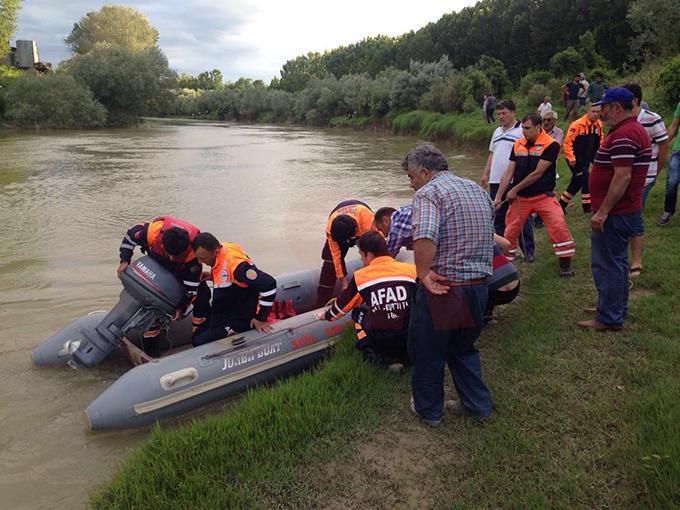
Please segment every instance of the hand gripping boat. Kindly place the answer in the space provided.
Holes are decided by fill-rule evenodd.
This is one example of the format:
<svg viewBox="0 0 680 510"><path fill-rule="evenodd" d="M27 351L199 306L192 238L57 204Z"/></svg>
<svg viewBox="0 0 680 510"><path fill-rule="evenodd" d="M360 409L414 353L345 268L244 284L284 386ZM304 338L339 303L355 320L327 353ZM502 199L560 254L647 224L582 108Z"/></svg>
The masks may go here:
<svg viewBox="0 0 680 510"><path fill-rule="evenodd" d="M252 330L197 347L191 347L191 330L187 320L172 323L168 334L181 351L156 359L149 358L129 341L156 322L168 324L184 293L175 277L150 257L144 256L126 268L121 277L123 288L118 302L110 312L94 312L75 320L33 350L32 357L36 365L68 364L74 368L93 367L122 346L139 364L120 377L85 409L91 430L127 428L146 425L158 420L178 415L237 393L249 387L304 369L323 357L336 340L337 335L352 321L348 316L334 322L317 321L314 316L319 269L287 273L277 277L277 302L288 304L290 317L273 324L273 332L267 334ZM361 265L359 260L348 263L349 276Z"/></svg>

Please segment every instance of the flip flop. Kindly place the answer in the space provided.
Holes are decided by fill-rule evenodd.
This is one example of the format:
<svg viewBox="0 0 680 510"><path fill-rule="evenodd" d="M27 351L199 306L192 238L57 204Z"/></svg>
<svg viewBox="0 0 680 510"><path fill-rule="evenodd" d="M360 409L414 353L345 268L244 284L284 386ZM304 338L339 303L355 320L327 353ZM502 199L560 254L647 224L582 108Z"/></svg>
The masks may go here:
<svg viewBox="0 0 680 510"><path fill-rule="evenodd" d="M642 267L631 267L629 273L631 278L632 277L636 277L640 276L642 269Z"/></svg>

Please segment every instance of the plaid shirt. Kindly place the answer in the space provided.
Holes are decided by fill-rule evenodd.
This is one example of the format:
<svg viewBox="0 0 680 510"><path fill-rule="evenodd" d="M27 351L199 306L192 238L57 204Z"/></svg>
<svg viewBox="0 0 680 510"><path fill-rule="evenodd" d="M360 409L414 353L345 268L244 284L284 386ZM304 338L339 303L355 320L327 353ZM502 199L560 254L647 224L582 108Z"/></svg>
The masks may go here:
<svg viewBox="0 0 680 510"><path fill-rule="evenodd" d="M403 245L408 250L413 250L412 219L412 205L408 204L403 206L392 214L391 219L391 224L387 239L387 251L390 256L395 257Z"/></svg>
<svg viewBox="0 0 680 510"><path fill-rule="evenodd" d="M413 241L424 238L431 239L437 249L430 269L452 281L465 281L487 277L492 274L493 240L493 226L494 210L488 194L479 186L470 180L459 178L449 171L443 171L434 175L429 182L415 193L413 201Z"/></svg>

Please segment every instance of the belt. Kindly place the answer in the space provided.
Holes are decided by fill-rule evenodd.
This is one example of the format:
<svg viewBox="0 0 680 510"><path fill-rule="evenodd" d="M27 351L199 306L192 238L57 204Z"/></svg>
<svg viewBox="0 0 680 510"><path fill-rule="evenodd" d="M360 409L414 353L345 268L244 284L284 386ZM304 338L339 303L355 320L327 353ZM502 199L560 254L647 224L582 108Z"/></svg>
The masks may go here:
<svg viewBox="0 0 680 510"><path fill-rule="evenodd" d="M468 285L485 284L486 282L486 278L480 278L476 279L463 281L447 281L443 284L450 286L464 286Z"/></svg>

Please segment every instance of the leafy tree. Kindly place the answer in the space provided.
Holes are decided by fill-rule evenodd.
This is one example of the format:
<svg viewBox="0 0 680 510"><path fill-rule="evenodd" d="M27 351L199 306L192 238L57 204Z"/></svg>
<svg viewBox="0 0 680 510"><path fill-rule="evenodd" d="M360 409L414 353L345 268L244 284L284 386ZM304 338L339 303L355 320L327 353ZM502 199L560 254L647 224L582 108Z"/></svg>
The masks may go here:
<svg viewBox="0 0 680 510"><path fill-rule="evenodd" d="M604 58L597 52L597 41L592 31L588 30L582 34L579 39L579 52L583 58L586 68L591 69L599 67L603 67L607 64Z"/></svg>
<svg viewBox="0 0 680 510"><path fill-rule="evenodd" d="M79 83L71 76L60 73L52 73L42 76L25 75L13 81L8 89L8 109L5 115L9 121L21 127L41 127L62 129L67 128L90 128L102 126L106 123L106 109L100 103L93 99L92 94L86 87Z"/></svg>
<svg viewBox="0 0 680 510"><path fill-rule="evenodd" d="M496 58L490 57L486 55L482 55L475 65L475 67L484 73L491 82L493 88L493 92L500 97L510 90L512 85L508 77L507 71L503 63Z"/></svg>
<svg viewBox="0 0 680 510"><path fill-rule="evenodd" d="M24 74L21 70L9 67L4 65L0 65L0 118L3 116L7 106L7 97L8 89L12 82Z"/></svg>
<svg viewBox="0 0 680 510"><path fill-rule="evenodd" d="M398 109L412 109L416 107L422 95L430 89L436 78L447 78L453 71L453 67L447 56L443 56L436 62L423 63L418 61L412 61L408 72L401 72L396 75L393 84L390 96L390 107Z"/></svg>
<svg viewBox="0 0 680 510"><path fill-rule="evenodd" d="M550 81L554 76L552 72L543 70L529 71L520 81L518 90L521 95L527 95L529 91L534 85L539 84L547 86Z"/></svg>
<svg viewBox="0 0 680 510"><path fill-rule="evenodd" d="M464 72L464 76L470 80L472 85L472 98L474 102L481 105L483 103L484 95L488 95L494 92L494 87L488 76L482 71L476 67L472 66L468 66Z"/></svg>
<svg viewBox="0 0 680 510"><path fill-rule="evenodd" d="M676 56L665 65L659 76L656 89L657 95L661 103L671 111L680 101L680 56Z"/></svg>
<svg viewBox="0 0 680 510"><path fill-rule="evenodd" d="M158 31L150 25L148 20L144 14L132 8L124 6L105 5L98 11L90 12L81 18L79 22L75 23L71 32L64 40L75 54L82 55L92 50L99 44L118 46L134 52L145 50L155 47L158 39Z"/></svg>
<svg viewBox="0 0 680 510"><path fill-rule="evenodd" d="M527 102L530 108L537 108L542 103L545 96L550 96L550 90L547 85L541 84L535 84L529 89L527 96Z"/></svg>
<svg viewBox="0 0 680 510"><path fill-rule="evenodd" d="M221 71L217 69L213 69L212 71L206 71L199 74L196 78L197 84L197 88L205 90L212 90L221 88L222 86L223 77Z"/></svg>
<svg viewBox="0 0 680 510"><path fill-rule="evenodd" d="M419 108L442 113L451 112L463 112L465 109L465 104L472 99L473 84L471 79L461 72L455 72L445 78L437 77L432 86L422 97L419 106Z"/></svg>
<svg viewBox="0 0 680 510"><path fill-rule="evenodd" d="M292 60L287 61L283 66L281 72L281 78L279 82L279 89L291 92L296 92L301 90L314 78L322 78L327 74L327 70L320 53L311 52L306 55L300 56Z"/></svg>
<svg viewBox="0 0 680 510"><path fill-rule="evenodd" d="M584 70L584 60L580 53L573 47L570 46L562 51L556 53L550 60L550 67L556 76L572 76Z"/></svg>
<svg viewBox="0 0 680 510"><path fill-rule="evenodd" d="M15 32L16 26L16 18L21 5L21 0L0 0L0 61L10 52L9 41Z"/></svg>
<svg viewBox="0 0 680 510"><path fill-rule="evenodd" d="M157 114L166 110L171 98L170 91L175 85L176 74L169 68L167 60L163 53L155 47L142 51L135 52L122 47L98 46L86 54L74 57L65 65L65 69L92 91L96 99L106 106L109 113L109 120L112 125L127 125L133 123L140 115Z"/></svg>
<svg viewBox="0 0 680 510"><path fill-rule="evenodd" d="M635 33L630 45L631 51L630 59L633 63L640 64L651 58L674 56L680 53L680 11L676 0L636 0L630 6L627 17L630 24Z"/></svg>

